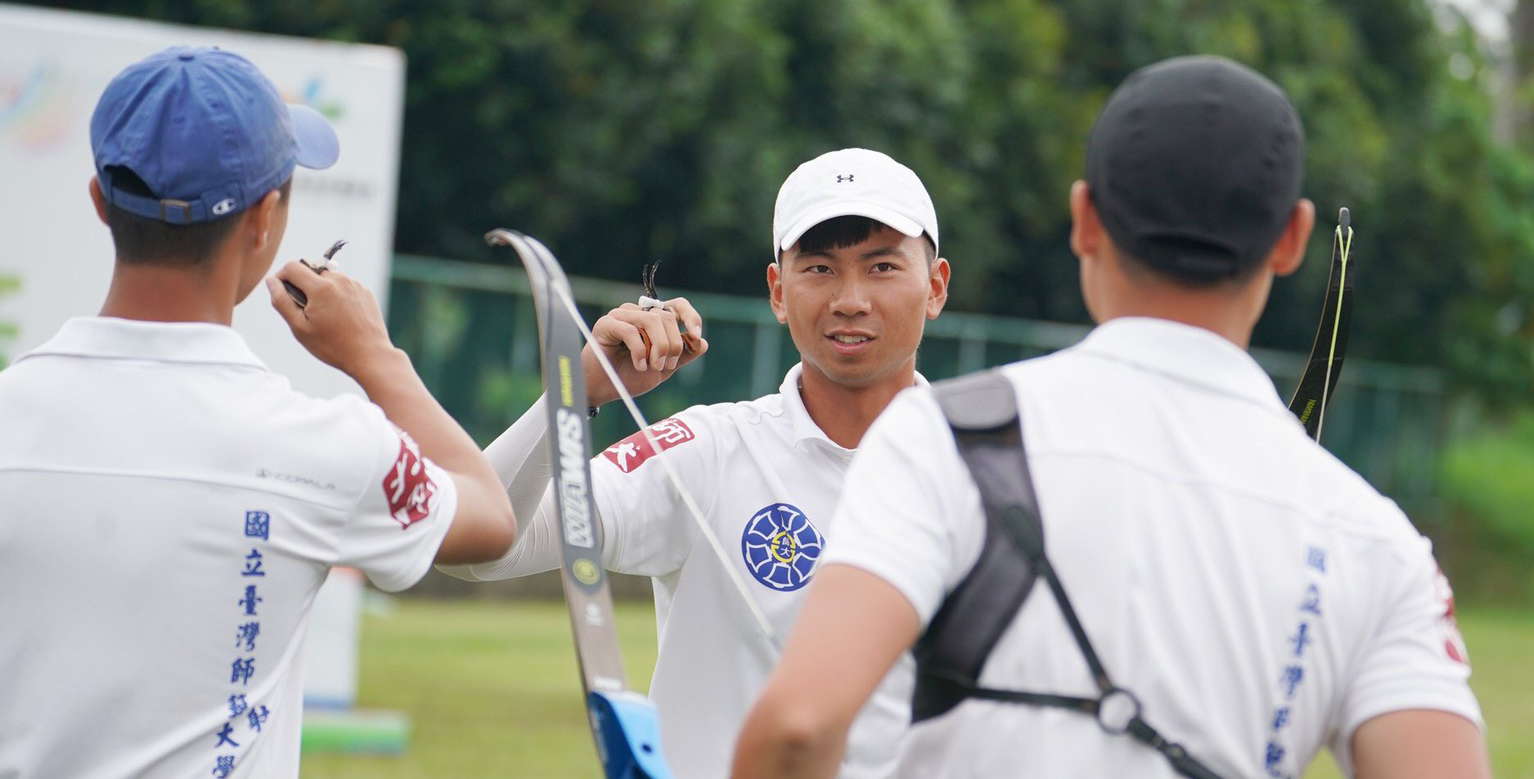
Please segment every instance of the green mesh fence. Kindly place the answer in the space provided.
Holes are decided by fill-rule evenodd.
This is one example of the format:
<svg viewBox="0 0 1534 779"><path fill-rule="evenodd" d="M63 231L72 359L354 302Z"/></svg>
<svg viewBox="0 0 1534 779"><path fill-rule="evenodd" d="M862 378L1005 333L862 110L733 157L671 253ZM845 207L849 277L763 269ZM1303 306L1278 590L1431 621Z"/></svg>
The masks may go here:
<svg viewBox="0 0 1534 779"><path fill-rule="evenodd" d="M397 343L411 354L419 371L441 403L482 443L487 443L525 410L541 391L536 323L526 274L520 267L477 264L402 255L393 264L389 324ZM1437 370L1349 359L1326 419L1323 444L1421 521L1431 524L1441 516L1436 464L1445 433L1445 381ZM684 295L703 312L710 352L638 402L647 418L657 420L693 404L740 400L774 392L797 356L785 327L776 322L767 303L764 284L762 296L733 296L660 288L664 297ZM932 381L1045 353L1076 343L1089 330L1084 326L949 312L928 325L917 368ZM637 276L634 284L572 277L573 292L587 322L639 294ZM1257 350L1253 352L1287 398L1303 365L1303 354ZM594 442L609 442L633 432L636 426L616 406L594 420Z"/></svg>

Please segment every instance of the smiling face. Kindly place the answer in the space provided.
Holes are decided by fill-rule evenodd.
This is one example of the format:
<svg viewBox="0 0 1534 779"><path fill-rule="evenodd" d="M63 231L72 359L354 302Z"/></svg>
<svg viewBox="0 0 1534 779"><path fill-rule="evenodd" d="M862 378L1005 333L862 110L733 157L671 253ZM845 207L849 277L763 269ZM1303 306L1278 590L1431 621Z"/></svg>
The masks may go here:
<svg viewBox="0 0 1534 779"><path fill-rule="evenodd" d="M924 237L910 237L876 222L863 240L845 248L832 245L806 251L814 230L780 255L780 262L769 265L767 273L772 307L779 322L786 323L803 362L805 383L822 379L853 390L889 383L908 386L913 379L915 358L926 320L938 316L946 299L949 270L946 259L928 260L930 245Z"/></svg>

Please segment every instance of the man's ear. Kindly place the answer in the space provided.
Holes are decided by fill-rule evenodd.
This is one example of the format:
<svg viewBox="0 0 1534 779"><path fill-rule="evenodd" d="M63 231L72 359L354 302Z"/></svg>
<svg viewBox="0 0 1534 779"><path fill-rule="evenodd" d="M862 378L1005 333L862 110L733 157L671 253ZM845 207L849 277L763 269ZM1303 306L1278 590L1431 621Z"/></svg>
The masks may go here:
<svg viewBox="0 0 1534 779"><path fill-rule="evenodd" d="M246 223L244 227L245 235L248 236L250 249L257 252L265 250L268 243L272 238L270 234L276 209L280 207L282 195L279 190L271 190L253 207L248 209L244 218Z"/></svg>
<svg viewBox="0 0 1534 779"><path fill-rule="evenodd" d="M1083 180L1077 180L1072 184L1069 196L1069 208L1072 219L1072 225L1069 241L1072 251L1078 258L1093 257L1101 251L1104 240L1104 229L1092 198L1089 185Z"/></svg>
<svg viewBox="0 0 1534 779"><path fill-rule="evenodd" d="M1266 265L1279 277L1287 276L1298 270L1304 260L1305 250L1315 224L1315 208L1313 202L1302 197L1294 206L1284 230L1265 261Z"/></svg>
<svg viewBox="0 0 1534 779"><path fill-rule="evenodd" d="M100 187L99 179L93 175L89 182L88 189L96 212L100 221L104 224L108 224L107 215L108 204Z"/></svg>
<svg viewBox="0 0 1534 779"><path fill-rule="evenodd" d="M939 257L931 263L929 271L929 283L930 287L926 307L927 319L933 319L937 318L945 306L948 294L951 270L950 263L944 258Z"/></svg>
<svg viewBox="0 0 1534 779"><path fill-rule="evenodd" d="M766 267L766 279L769 290L769 301L778 323L787 323L787 315L783 299L782 271L781 262L773 262Z"/></svg>

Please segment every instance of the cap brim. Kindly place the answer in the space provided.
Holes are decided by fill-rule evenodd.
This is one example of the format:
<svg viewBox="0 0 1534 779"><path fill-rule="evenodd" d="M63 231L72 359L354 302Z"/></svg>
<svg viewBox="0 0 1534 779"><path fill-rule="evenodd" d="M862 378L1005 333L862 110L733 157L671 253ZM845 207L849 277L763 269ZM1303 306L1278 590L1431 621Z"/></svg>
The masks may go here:
<svg viewBox="0 0 1534 779"><path fill-rule="evenodd" d="M918 237L926 231L917 221L883 206L861 201L843 201L824 205L809 211L792 224L779 239L778 251L784 251L797 243L804 233L822 222L842 216L861 216L876 220L910 237Z"/></svg>
<svg viewBox="0 0 1534 779"><path fill-rule="evenodd" d="M312 169L324 169L333 165L339 157L339 140L332 126L320 113L304 105L287 104L295 138L298 165Z"/></svg>

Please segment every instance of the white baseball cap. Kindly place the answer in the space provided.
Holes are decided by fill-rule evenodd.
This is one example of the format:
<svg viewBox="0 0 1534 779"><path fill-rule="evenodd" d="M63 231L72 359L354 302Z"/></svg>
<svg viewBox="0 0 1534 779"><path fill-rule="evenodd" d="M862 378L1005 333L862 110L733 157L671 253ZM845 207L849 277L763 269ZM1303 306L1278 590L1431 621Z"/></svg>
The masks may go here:
<svg viewBox="0 0 1534 779"><path fill-rule="evenodd" d="M827 220L843 216L861 216L873 219L912 238L927 233L936 248L938 244L938 224L932 201L921 181L912 170L883 153L861 148L849 148L823 154L799 166L784 182L777 197L773 219L774 256L792 246L810 229Z"/></svg>

